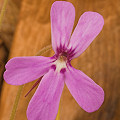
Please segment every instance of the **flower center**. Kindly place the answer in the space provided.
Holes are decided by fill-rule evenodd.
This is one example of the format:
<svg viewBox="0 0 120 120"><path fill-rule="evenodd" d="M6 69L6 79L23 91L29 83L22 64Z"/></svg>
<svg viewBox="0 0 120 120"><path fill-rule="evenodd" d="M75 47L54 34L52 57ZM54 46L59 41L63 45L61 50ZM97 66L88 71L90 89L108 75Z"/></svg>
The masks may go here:
<svg viewBox="0 0 120 120"><path fill-rule="evenodd" d="M66 67L67 59L65 56L59 56L57 60L53 63L53 67L54 66L56 71L59 72L64 72L65 71L67 66Z"/></svg>

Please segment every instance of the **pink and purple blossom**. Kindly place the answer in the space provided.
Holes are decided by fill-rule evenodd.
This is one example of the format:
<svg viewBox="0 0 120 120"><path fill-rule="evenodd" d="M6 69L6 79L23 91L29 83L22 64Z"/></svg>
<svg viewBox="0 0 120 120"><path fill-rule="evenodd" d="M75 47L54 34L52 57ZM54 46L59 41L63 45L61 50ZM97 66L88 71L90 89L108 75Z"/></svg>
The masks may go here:
<svg viewBox="0 0 120 120"><path fill-rule="evenodd" d="M41 81L39 85L28 106L27 113L27 118L30 120L55 120L57 113L60 99L64 85L66 84L70 92L77 102L81 107L83 109L87 112L93 112L99 109L102 104L104 100L104 92L102 88L98 85L90 78L81 71L73 68L71 64L71 60L77 57L85 51L86 49L95 38L99 34L102 29L104 22L103 17L98 13L89 11L82 14L74 31L71 36L74 23L75 15L75 11L74 7L71 3L63 1L57 1L53 3L51 10L51 27L52 45L55 55L51 57L36 56L26 57L16 57L9 60L5 67L7 68L4 74L4 78L7 83L13 85L22 85L37 79L43 76Z"/></svg>

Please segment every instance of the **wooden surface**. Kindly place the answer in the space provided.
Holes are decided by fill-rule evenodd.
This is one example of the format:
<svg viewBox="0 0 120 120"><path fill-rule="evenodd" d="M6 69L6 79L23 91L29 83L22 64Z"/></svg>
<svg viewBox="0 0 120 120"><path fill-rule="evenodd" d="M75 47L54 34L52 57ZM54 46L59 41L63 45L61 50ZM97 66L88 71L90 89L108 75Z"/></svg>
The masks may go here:
<svg viewBox="0 0 120 120"><path fill-rule="evenodd" d="M1 91L3 79L2 75L4 71L4 66L7 61L9 52L10 50L11 45L13 37L15 31L16 25L18 21L19 12L21 4L20 6L20 3L22 3L18 0L10 0L10 1L8 0L7 8L6 9L4 13L3 21L2 22L2 26L0 26L0 94L1 92ZM5 0L0 0L0 13L1 13L4 1Z"/></svg>
<svg viewBox="0 0 120 120"><path fill-rule="evenodd" d="M79 18L82 13L86 11L95 11L99 13L104 16L105 23L104 27L102 31L93 42L85 52L78 58L72 61L72 65L76 68L81 70L89 76L98 84L104 89L105 93L105 100L103 104L99 110L95 112L90 114L81 109L75 101L65 86L62 96L61 101L61 120L119 120L120 116L120 62L119 64L120 58L120 54L119 50L120 46L120 14L119 16L120 10L120 1L118 0L112 1L114 0L67 0L75 6L76 11L76 15L75 26ZM10 54L10 58L17 56L27 56L34 55L42 48L50 44L51 44L51 40L50 17L50 9L52 4L55 0L36 0L32 1L28 0L23 0L21 8L20 15L19 23L16 30ZM4 82L2 92L1 105L0 110L0 114L1 120L7 120L9 119L12 108L18 88L18 86L13 86L8 84ZM26 116L26 112L27 106L35 90L26 98L24 96L31 87L34 82L26 84L24 86L21 96L16 115L14 120L27 120ZM46 53L45 52L44 56L52 56L54 51L50 51Z"/></svg>

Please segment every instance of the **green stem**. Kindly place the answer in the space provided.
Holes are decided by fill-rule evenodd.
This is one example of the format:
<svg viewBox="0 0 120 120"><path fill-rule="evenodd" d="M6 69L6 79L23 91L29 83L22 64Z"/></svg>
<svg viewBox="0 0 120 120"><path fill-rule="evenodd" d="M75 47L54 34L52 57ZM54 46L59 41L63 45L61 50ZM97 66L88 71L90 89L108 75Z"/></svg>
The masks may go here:
<svg viewBox="0 0 120 120"><path fill-rule="evenodd" d="M4 0L3 6L1 11L0 18L0 30L1 28L3 17L5 13L6 8L8 1L9 0Z"/></svg>
<svg viewBox="0 0 120 120"><path fill-rule="evenodd" d="M60 120L60 104L59 107L57 115L56 120Z"/></svg>
<svg viewBox="0 0 120 120"><path fill-rule="evenodd" d="M39 51L38 52L36 55L37 56L39 56L43 54L52 49L52 47L53 46L49 45L43 48Z"/></svg>
<svg viewBox="0 0 120 120"><path fill-rule="evenodd" d="M17 108L19 101L22 90L24 85L21 85L18 89L17 95L14 103L13 108L11 113L10 120L14 120Z"/></svg>
<svg viewBox="0 0 120 120"><path fill-rule="evenodd" d="M16 112L20 98L22 90L24 85L21 85L18 89L18 90L15 101L13 105L12 111L10 116L10 120L14 120ZM50 45L49 45L48 46L40 50L36 55L37 56L42 54L50 50L51 50L52 46Z"/></svg>

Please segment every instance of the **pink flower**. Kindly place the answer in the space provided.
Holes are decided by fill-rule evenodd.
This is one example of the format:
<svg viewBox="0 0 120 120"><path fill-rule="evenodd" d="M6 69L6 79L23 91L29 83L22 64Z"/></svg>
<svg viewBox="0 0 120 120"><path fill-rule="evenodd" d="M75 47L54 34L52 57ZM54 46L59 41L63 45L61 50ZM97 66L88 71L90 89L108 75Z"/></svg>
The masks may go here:
<svg viewBox="0 0 120 120"><path fill-rule="evenodd" d="M16 57L8 61L6 65L6 70L4 74L4 78L7 83L13 85L22 85L26 83L30 82L43 76L43 77L37 89L28 106L27 113L27 118L30 120L54 120L56 117L59 105L59 103L63 88L65 82L70 92L77 102L85 111L89 112L93 112L99 109L104 100L104 93L103 89L81 71L73 68L70 62L72 59L77 57L86 50L86 49L94 39L100 32L103 26L104 22L103 17L99 14L95 12L87 12L83 13L79 20L77 25L71 37L71 34L74 22L75 16L75 10L72 4L68 2L62 1L57 1L53 3L51 10L51 20L52 46L54 50L55 54L53 57L33 56L35 57Z"/></svg>

